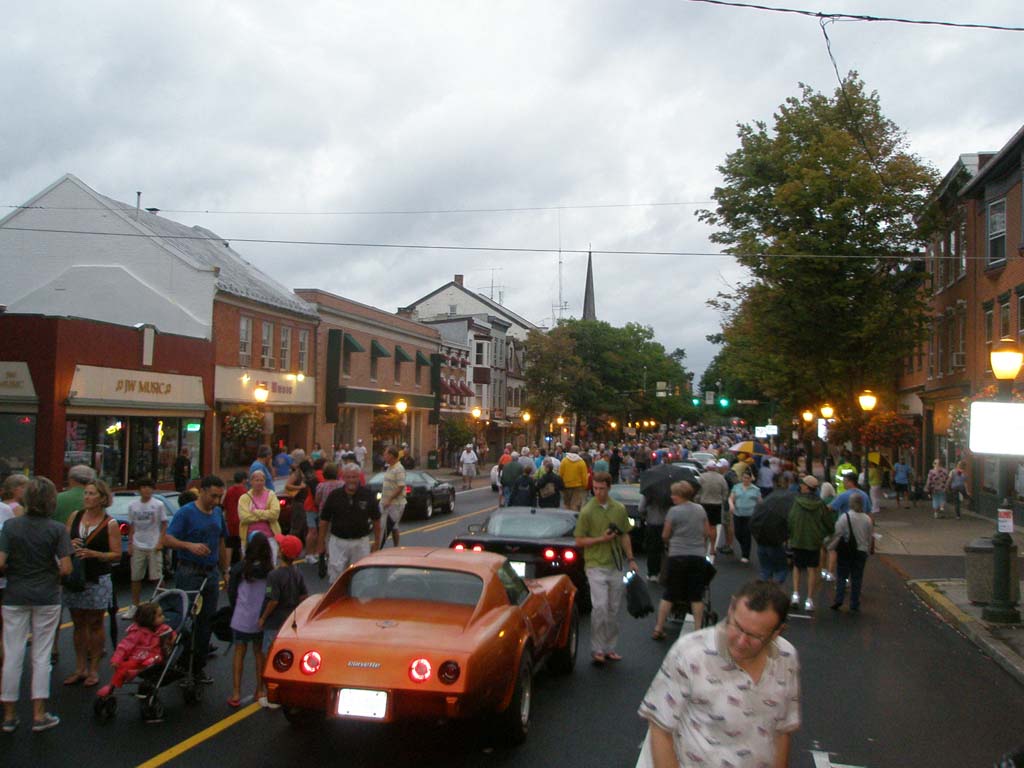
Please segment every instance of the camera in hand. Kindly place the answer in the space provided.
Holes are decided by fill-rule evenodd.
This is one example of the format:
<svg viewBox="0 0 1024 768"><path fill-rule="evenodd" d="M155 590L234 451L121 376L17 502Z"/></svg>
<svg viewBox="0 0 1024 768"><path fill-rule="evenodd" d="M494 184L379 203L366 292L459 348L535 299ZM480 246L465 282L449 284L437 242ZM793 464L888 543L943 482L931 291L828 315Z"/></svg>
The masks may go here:
<svg viewBox="0 0 1024 768"><path fill-rule="evenodd" d="M606 532L609 532L613 534L618 535L622 534L622 530L614 523L609 523L608 527Z"/></svg>

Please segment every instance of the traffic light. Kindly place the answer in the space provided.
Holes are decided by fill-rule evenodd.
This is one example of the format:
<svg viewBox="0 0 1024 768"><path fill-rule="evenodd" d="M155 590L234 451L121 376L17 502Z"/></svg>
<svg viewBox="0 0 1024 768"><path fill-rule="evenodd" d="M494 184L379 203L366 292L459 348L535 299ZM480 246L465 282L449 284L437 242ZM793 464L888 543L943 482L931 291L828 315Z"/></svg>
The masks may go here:
<svg viewBox="0 0 1024 768"><path fill-rule="evenodd" d="M719 400L719 405L723 408L728 408L730 403L729 397L720 397Z"/></svg>
<svg viewBox="0 0 1024 768"><path fill-rule="evenodd" d="M701 402L699 397L694 397L690 399L694 407L699 407Z"/></svg>

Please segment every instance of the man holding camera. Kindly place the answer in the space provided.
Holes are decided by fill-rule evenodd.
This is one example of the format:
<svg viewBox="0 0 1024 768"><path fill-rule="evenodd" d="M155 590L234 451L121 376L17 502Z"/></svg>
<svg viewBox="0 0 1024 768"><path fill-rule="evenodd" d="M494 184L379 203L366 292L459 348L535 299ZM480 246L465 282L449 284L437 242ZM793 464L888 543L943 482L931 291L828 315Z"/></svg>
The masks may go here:
<svg viewBox="0 0 1024 768"><path fill-rule="evenodd" d="M618 617L624 592L623 565L627 563L630 570L636 570L629 534L632 525L625 508L621 503L608 497L612 478L608 472L595 472L592 479L593 498L582 507L574 533L576 546L584 549L584 562L592 600L591 630L592 660L595 665L602 665L607 661L619 661L622 657L616 651L619 630Z"/></svg>

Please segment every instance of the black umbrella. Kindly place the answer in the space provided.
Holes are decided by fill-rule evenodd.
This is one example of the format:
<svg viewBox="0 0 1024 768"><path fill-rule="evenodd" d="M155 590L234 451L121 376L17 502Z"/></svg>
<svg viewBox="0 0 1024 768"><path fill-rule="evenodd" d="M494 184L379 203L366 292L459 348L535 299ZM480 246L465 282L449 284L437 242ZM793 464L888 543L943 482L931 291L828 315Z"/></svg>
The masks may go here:
<svg viewBox="0 0 1024 768"><path fill-rule="evenodd" d="M673 483L679 481L687 481L694 485L695 490L700 487L698 475L692 468L673 464L660 464L640 474L640 491L648 501L667 506L671 504L670 493L670 488Z"/></svg>

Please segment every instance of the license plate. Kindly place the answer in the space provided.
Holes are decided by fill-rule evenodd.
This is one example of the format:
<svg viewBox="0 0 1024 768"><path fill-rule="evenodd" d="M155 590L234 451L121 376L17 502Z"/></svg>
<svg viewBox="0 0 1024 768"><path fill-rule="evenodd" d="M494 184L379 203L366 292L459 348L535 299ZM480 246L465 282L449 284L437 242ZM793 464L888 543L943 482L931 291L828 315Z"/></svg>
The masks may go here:
<svg viewBox="0 0 1024 768"><path fill-rule="evenodd" d="M344 688L339 690L337 709L337 715L344 717L355 717L375 719L385 719L387 709L388 693L384 691Z"/></svg>
<svg viewBox="0 0 1024 768"><path fill-rule="evenodd" d="M512 567L514 571L519 577L524 578L526 577L526 563L519 561L510 561Z"/></svg>

